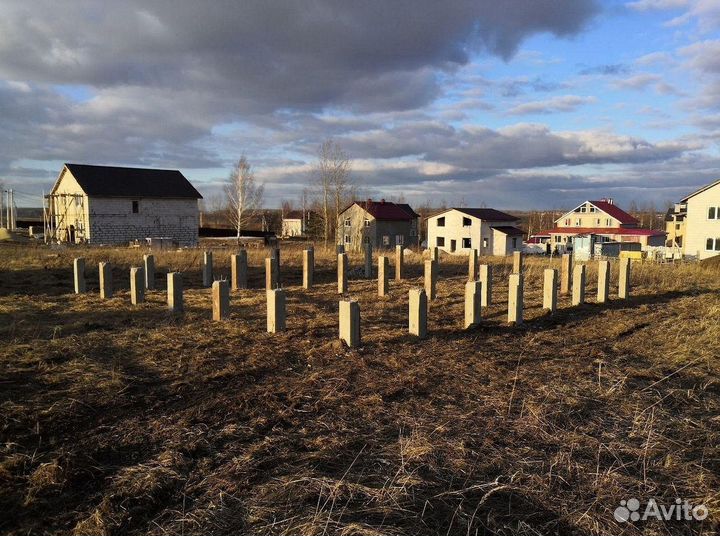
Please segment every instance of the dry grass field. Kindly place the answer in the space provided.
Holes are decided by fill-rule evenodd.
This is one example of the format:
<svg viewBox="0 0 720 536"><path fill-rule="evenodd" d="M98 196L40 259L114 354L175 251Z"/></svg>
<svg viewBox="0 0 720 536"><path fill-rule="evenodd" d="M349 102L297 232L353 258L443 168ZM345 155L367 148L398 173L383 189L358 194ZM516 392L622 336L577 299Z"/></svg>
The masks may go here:
<svg viewBox="0 0 720 536"><path fill-rule="evenodd" d="M265 333L264 251L250 251L250 289L231 294L231 317L225 322L212 322L210 290L200 288L201 251L156 254L158 290L148 292L145 305L130 305L128 268L141 261L142 251L125 249L64 249L4 244L0 254L0 535L321 535L630 534L716 534L720 516L720 264L634 265L632 298L617 300L617 264L613 265L611 303L595 304L596 266L588 263L588 304L573 308L565 295L555 316L542 312L542 270L560 262L544 258L526 259L524 326L509 327L506 320L508 260L481 260L494 263L494 301L478 329L462 330L463 294L468 259L441 258L438 299L429 306L429 337L422 341L407 335L408 288L422 285L422 255L406 258L407 280L390 283L390 297L377 298L375 282L351 277L349 294L360 301L363 347L351 351L337 342L337 300L334 255L316 250L316 286L308 292L301 289L301 247L283 249L281 275L287 294L288 331L274 335ZM622 501L632 498L672 505L677 497L708 506L711 515L703 521L617 523L612 514ZM166 310L164 272L184 271L186 313L175 317ZM104 303L97 294L97 261L112 261L117 295ZM85 256L88 269L88 294L72 295L72 257ZM229 250L215 252L216 275L229 274ZM361 267L361 256L351 256L351 267Z"/></svg>

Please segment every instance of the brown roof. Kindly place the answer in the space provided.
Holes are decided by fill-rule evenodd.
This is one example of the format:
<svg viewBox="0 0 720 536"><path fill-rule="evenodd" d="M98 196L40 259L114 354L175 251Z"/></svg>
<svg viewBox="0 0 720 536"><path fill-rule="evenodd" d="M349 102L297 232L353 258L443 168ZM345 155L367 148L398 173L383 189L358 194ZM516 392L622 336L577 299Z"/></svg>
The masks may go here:
<svg viewBox="0 0 720 536"><path fill-rule="evenodd" d="M415 212L410 206L409 204L405 203L397 203L397 207L398 206L404 210L410 215L414 218L418 218L421 216Z"/></svg>
<svg viewBox="0 0 720 536"><path fill-rule="evenodd" d="M361 201L356 201L352 203L340 213L344 212L353 205L356 204L366 211L378 220L393 221L407 221L419 217L407 204L399 204L383 200L378 202L373 200Z"/></svg>

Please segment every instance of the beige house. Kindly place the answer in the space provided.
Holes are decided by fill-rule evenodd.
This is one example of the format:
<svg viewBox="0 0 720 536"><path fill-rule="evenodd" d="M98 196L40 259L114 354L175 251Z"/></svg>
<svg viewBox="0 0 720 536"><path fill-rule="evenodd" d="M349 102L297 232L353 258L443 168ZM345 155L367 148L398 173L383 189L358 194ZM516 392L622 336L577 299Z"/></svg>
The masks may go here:
<svg viewBox="0 0 720 536"><path fill-rule="evenodd" d="M549 235L552 248L557 251L563 251L571 246L573 237L580 235L596 235L599 242L626 242L639 243L643 246L664 246L666 233L660 230L653 230L641 228L638 220L614 204L613 199L602 199L595 201L589 200L582 203L556 220L554 228L538 234L537 236Z"/></svg>
<svg viewBox="0 0 720 536"><path fill-rule="evenodd" d="M182 246L193 246L198 244L199 224L198 200L203 197L179 171L72 164L65 164L46 200L46 237L63 242L97 244L127 244L132 241L150 238L168 238Z"/></svg>
<svg viewBox="0 0 720 536"><path fill-rule="evenodd" d="M681 244L684 254L694 256L703 259L715 256L720 254L720 179L701 188L684 198L676 205L672 216L677 221L684 222L684 228L680 227Z"/></svg>
<svg viewBox="0 0 720 536"><path fill-rule="evenodd" d="M452 208L431 216L427 219L428 247L437 247L441 250L453 254L469 254L472 249L477 250L480 255L486 255L505 256L522 250L524 232L515 226L520 221L517 217L494 209L484 208Z"/></svg>
<svg viewBox="0 0 720 536"><path fill-rule="evenodd" d="M344 244L346 249L359 250L367 243L371 244L375 248L394 248L397 244L409 247L418 245L419 239L419 215L407 204L390 202L383 199L378 203L369 198L367 201L355 201L342 211L338 217L337 228L338 243Z"/></svg>

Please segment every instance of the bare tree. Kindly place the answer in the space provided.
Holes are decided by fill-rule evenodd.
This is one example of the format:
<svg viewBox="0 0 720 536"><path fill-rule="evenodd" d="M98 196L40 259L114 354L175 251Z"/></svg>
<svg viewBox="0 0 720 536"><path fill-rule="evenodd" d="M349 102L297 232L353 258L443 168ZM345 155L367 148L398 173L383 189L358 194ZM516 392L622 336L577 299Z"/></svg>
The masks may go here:
<svg viewBox="0 0 720 536"><path fill-rule="evenodd" d="M327 245L333 226L330 220L331 208L334 208L334 222L336 223L344 201L351 190L350 176L351 163L348 156L337 143L329 139L322 143L318 151L318 160L315 167L316 181L321 190L321 201L324 224L324 239Z"/></svg>
<svg viewBox="0 0 720 536"><path fill-rule="evenodd" d="M254 174L248 161L245 155L242 155L231 172L225 189L228 197L228 201L231 215L231 221L237 233L238 240L241 235L241 230L257 212L261 205L264 191L264 184L256 184Z"/></svg>

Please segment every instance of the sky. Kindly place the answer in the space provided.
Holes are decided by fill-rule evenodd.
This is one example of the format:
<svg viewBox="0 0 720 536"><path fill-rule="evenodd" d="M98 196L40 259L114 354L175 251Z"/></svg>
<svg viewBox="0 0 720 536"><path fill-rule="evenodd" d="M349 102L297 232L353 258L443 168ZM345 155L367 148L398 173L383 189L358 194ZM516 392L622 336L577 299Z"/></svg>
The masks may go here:
<svg viewBox="0 0 720 536"><path fill-rule="evenodd" d="M287 199L298 205L303 188L316 192L312 170L320 143L331 137L352 159L352 177L362 198L404 199L411 204L483 206L514 210L571 208L584 200L611 197L622 206L631 203L665 205L720 177L720 0L395 0L258 0L198 2L179 0L100 2L93 0L4 0L0 5L0 181L15 190L19 206L39 206L42 193L50 190L64 162L180 169L210 203L219 198L234 161L245 154L265 189L264 205L271 209Z"/></svg>

